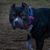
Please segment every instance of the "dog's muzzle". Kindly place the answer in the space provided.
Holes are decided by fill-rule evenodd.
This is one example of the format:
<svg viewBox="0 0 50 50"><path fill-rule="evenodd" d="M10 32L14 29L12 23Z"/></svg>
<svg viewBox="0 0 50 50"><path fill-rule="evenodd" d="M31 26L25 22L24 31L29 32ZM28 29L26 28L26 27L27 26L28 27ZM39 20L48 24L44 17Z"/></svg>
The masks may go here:
<svg viewBox="0 0 50 50"><path fill-rule="evenodd" d="M23 21L20 17L16 17L18 18L15 18L13 22L14 26L18 27L20 27L18 28L23 27Z"/></svg>

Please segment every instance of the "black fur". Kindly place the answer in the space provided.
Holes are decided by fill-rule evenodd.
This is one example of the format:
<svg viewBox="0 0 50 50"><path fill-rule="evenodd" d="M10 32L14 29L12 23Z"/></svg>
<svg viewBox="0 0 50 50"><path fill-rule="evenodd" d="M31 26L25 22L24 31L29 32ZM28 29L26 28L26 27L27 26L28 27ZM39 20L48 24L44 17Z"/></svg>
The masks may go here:
<svg viewBox="0 0 50 50"><path fill-rule="evenodd" d="M44 38L45 39L50 37L50 31L49 33L50 28L49 23L50 25L49 21L50 17L50 9L48 8L40 8L36 10L35 15L36 19L35 17L35 22L33 22L33 26L34 25L31 31L30 31L32 38L34 38L36 41L36 50L42 50L44 42ZM49 35L49 36L48 37L48 35Z"/></svg>
<svg viewBox="0 0 50 50"><path fill-rule="evenodd" d="M44 42L44 39L48 38L49 36L50 38L50 20L49 22L50 18L50 8L42 8L34 9L33 7L33 15L35 18L35 20L33 22L33 27L30 32L30 33L33 39L34 38L36 41L36 50L42 50ZM14 17L10 15L12 15L10 12L9 20L12 25L13 18L11 17ZM28 41L30 39L29 35L28 37Z"/></svg>

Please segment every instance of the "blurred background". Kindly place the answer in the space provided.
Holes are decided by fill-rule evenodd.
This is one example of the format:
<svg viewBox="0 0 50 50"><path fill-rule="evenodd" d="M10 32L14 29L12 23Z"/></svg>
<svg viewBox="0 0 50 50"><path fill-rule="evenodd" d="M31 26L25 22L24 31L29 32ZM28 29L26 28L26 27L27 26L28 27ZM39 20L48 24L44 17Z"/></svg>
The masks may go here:
<svg viewBox="0 0 50 50"><path fill-rule="evenodd" d="M34 8L43 8L41 7L46 8L50 8L50 0L0 0L0 50L5 50L9 49L10 50L10 49L14 50L12 49L16 50L14 49L19 50L27 50L22 46L24 45L24 41L19 42L21 41L14 42L13 40L15 39L16 40L17 39L22 39L20 40L26 39L27 33L29 33L23 30L16 30L14 31L11 27L9 21L9 11L12 4L14 3L18 6L19 4L19 7L21 3L24 2L25 2L30 5L30 3L33 7ZM45 44L44 42L43 50L50 50L50 49L47 48L50 48L50 40L49 39L45 39ZM35 41L33 38L33 48L36 48ZM16 33L17 33L17 34L16 35ZM19 37L20 38L18 38L18 37Z"/></svg>

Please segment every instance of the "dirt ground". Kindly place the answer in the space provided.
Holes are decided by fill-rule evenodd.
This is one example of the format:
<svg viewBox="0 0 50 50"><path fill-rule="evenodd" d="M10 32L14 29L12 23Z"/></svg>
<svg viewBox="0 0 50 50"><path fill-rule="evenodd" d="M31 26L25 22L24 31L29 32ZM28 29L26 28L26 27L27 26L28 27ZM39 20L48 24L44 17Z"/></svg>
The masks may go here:
<svg viewBox="0 0 50 50"><path fill-rule="evenodd" d="M13 3L17 3L15 4L17 5L21 4L22 1L24 1L27 3L31 4L34 8L46 7L50 8L50 2L37 1L33 0L33 1L28 0L30 1L26 0L21 0L21 1L19 0L15 1L17 0L0 0L0 50L29 50L27 49L26 49L24 43L27 41L25 41L27 38L27 34L29 34L29 32L26 32L28 31L18 29L14 30L12 29L8 19L9 17L9 11L10 7ZM50 50L49 47L50 49L50 37L49 39L45 39L44 42L43 50ZM33 38L33 47L35 50L36 47L35 40Z"/></svg>

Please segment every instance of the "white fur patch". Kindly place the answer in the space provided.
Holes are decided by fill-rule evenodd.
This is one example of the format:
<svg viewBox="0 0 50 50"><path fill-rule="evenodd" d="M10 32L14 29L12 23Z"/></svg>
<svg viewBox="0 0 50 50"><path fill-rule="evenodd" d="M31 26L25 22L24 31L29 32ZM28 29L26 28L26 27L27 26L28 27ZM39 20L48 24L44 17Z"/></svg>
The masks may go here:
<svg viewBox="0 0 50 50"><path fill-rule="evenodd" d="M34 25L30 25L28 29L29 33L30 32L33 26Z"/></svg>

